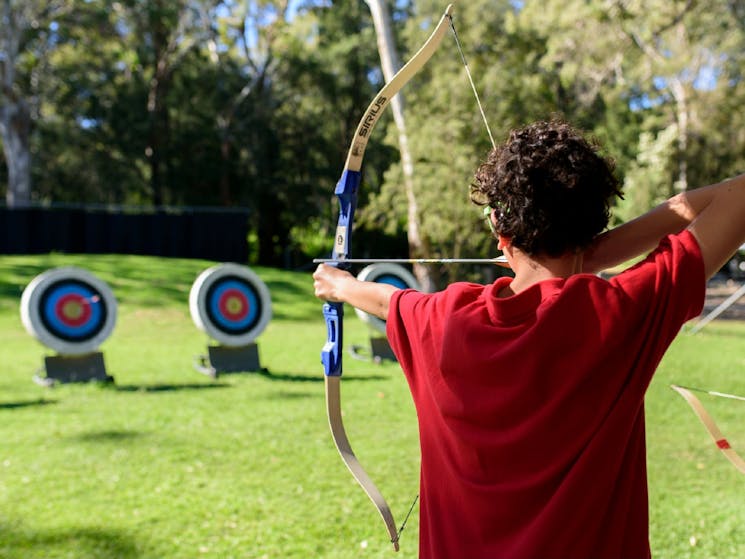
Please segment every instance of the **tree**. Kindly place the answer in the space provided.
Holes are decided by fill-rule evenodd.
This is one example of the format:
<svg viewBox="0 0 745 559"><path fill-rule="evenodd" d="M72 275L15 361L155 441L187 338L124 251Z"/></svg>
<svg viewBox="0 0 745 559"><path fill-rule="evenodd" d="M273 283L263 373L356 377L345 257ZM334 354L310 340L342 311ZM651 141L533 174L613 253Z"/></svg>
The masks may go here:
<svg viewBox="0 0 745 559"><path fill-rule="evenodd" d="M425 258L429 252L428 244L425 237L420 234L420 215L418 202L414 187L414 170L404 115L404 106L405 92L399 91L391 101L391 109L396 127L398 131L398 143L401 160L401 167L408 208L407 215L407 233L410 258ZM376 32L378 49L380 56L383 73L386 81L390 81L401 67L400 61L394 39L390 16L384 0L366 0L372 14ZM414 272L424 291L429 292L434 291L436 286L426 266L419 264L414 264Z"/></svg>
<svg viewBox="0 0 745 559"><path fill-rule="evenodd" d="M230 3L213 6L202 6L202 17L209 34L208 43L209 60L216 66L234 71L241 81L235 84L232 91L222 78L217 86L227 95L215 118L215 124L219 138L222 163L220 174L220 200L223 205L230 205L235 199L229 175L230 161L237 150L234 128L240 106L251 97L260 97L270 84L276 64L275 43L278 39L286 22L289 5L288 0L275 1L261 4L251 1Z"/></svg>
<svg viewBox="0 0 745 559"><path fill-rule="evenodd" d="M174 72L187 53L198 44L204 34L198 5L193 4L190 0L150 0L144 3L133 0L111 4L124 27L130 31L126 36L135 47L147 87L146 107L148 122L148 135L145 153L149 165L152 202L157 207L167 202L164 192L164 169L170 164L165 152L169 139L169 111L166 102L168 91L172 81Z"/></svg>
<svg viewBox="0 0 745 559"><path fill-rule="evenodd" d="M289 208L284 199L288 189L280 181L286 166L282 164L280 136L286 125L280 117L279 85L282 81L278 74L281 61L275 52L286 31L289 5L287 0L262 2L249 1L224 3L202 14L209 29L207 48L210 61L215 68L216 85L220 103L213 114L213 130L219 145L219 199L224 206L240 202L252 208L252 221L257 245L256 258L259 263L276 265L283 261L286 252L280 248L288 245L289 226L285 223ZM247 170L243 185L235 183L234 160Z"/></svg>
<svg viewBox="0 0 745 559"><path fill-rule="evenodd" d="M520 15L522 24L546 35L547 49L541 60L542 67L558 69L561 84L579 111L579 122L600 134L612 153L621 158L621 173L630 172L627 190L648 188L648 193L630 193L632 199L653 201L670 192L683 190L706 181L697 158L703 155L700 145L708 143L705 138L718 135L717 129L706 127L702 114L710 112L714 92L723 88L730 90L741 80L736 75L742 68L742 23L738 25L736 3L720 0L705 3L692 0L653 0L642 2L635 0L556 1L526 3ZM657 158L664 154L675 164L664 163L653 174L657 182L641 180L638 171L649 166L649 156L641 152L652 148ZM614 121L623 125L612 130L606 126ZM674 142L668 145L671 131L675 132ZM604 108L605 116L592 108ZM660 141L668 147L660 151ZM661 169L673 170L672 174L664 173ZM624 136L619 143L617 132ZM583 111L589 118L582 118Z"/></svg>
<svg viewBox="0 0 745 559"><path fill-rule="evenodd" d="M38 100L34 95L34 90L39 81L39 75L49 48L53 46L52 36L54 28L48 26L54 17L67 9L67 3L60 1L18 0L1 0L0 5L0 134L8 172L8 184L6 194L6 202L9 207L23 207L31 202L31 164L30 137L33 117L38 111ZM26 69L21 70L22 62Z"/></svg>

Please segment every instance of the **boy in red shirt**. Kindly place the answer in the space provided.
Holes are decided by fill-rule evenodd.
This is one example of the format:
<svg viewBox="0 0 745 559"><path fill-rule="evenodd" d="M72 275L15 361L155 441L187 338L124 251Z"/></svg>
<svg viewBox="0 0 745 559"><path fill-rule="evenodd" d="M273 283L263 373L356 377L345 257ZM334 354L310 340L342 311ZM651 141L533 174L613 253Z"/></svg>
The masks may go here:
<svg viewBox="0 0 745 559"><path fill-rule="evenodd" d="M358 280L348 273L322 264L314 274L316 296L324 300L343 301L386 320L388 337L410 385L418 416L421 452L420 557L451 559L649 558L644 409L643 397L658 363L684 322L701 313L707 281L745 241L745 176L677 195L645 215L605 233L610 206L620 191L610 163L582 135L563 121L538 122L512 133L506 143L493 150L477 172L471 195L473 202L490 207L489 222L516 277L499 279L489 286L457 282L439 293L426 294ZM597 272L651 251L644 260L608 281L596 276Z"/></svg>

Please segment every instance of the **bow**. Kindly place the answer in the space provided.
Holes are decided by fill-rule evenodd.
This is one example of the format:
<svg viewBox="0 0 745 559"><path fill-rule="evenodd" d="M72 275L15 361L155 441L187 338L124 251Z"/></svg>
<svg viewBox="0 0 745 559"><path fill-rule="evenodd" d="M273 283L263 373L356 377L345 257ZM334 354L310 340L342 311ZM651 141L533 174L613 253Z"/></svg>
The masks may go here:
<svg viewBox="0 0 745 559"><path fill-rule="evenodd" d="M453 8L450 3L430 36L417 52L378 93L365 112L355 132L341 177L334 192L338 199L340 209L330 265L346 269L351 253L351 234L357 201L357 193L361 180L362 161L371 132L391 99L429 60L440 44L446 32ZM398 551L400 533L397 529L391 510L383 496L365 471L353 452L342 421L340 391L340 381L342 374L343 326L343 303L328 302L323 305L323 313L327 327L327 340L321 352L321 358L324 368L327 415L333 438L342 459L354 477L377 508L386 526L395 550Z"/></svg>
<svg viewBox="0 0 745 559"><path fill-rule="evenodd" d="M741 473L745 474L745 461L737 454L723 434L711 416L706 410L700 401L691 391L700 389L687 388L677 385L671 385L671 388L681 395L691 407L702 423L714 441L717 447L724 455L735 467ZM702 391L717 396L745 400L744 397L704 390Z"/></svg>

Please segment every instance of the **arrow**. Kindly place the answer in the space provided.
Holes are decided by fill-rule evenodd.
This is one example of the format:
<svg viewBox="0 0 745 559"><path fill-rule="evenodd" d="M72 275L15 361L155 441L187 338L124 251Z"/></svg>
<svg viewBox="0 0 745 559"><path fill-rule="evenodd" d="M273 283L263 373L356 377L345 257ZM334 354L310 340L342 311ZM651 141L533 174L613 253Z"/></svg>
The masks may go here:
<svg viewBox="0 0 745 559"><path fill-rule="evenodd" d="M476 263L493 264L507 268L511 268L505 256L499 256L491 259L463 258L463 259L450 258L438 259L431 258L405 259L407 258L381 259L374 258L368 259L364 258L344 259L335 259L331 258L325 259L314 259L313 263L317 264L322 263L338 263L361 264L387 263L410 264L433 264L440 263L444 264L467 263Z"/></svg>

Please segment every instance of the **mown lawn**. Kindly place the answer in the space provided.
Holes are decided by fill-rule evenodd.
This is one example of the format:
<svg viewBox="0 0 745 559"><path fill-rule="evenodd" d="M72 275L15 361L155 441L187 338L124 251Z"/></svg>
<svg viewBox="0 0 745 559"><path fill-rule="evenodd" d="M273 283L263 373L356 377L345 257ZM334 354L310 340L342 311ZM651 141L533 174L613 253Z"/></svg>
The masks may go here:
<svg viewBox="0 0 745 559"><path fill-rule="evenodd" d="M271 289L274 319L258 341L264 373L222 375L215 381L194 371L193 356L204 353L208 340L191 322L187 298L193 280L212 262L127 256L44 255L0 258L0 557L9 559L64 558L87 559L417 557L417 508L402 537L402 551L395 555L387 541L383 524L338 457L327 429L319 351L327 336L309 274L254 268ZM652 543L654 556L668 558L745 558L745 478L721 457L684 401L667 387L671 382L745 394L745 323L717 321L695 336L682 334L668 353L650 390L647 404ZM119 318L112 337L101 346L114 385L63 385L48 389L31 382L48 351L22 329L19 312L20 293L35 275L60 264L82 266L110 284L119 302ZM395 363L374 364L352 359L347 354L343 401L346 425L356 454L387 497L399 524L418 490L418 453L415 415L404 379ZM735 447L745 449L744 405L736 401L701 397ZM367 344L367 327L348 310L345 344Z"/></svg>

